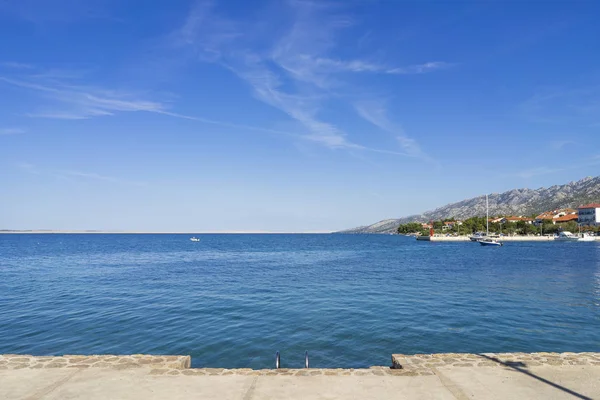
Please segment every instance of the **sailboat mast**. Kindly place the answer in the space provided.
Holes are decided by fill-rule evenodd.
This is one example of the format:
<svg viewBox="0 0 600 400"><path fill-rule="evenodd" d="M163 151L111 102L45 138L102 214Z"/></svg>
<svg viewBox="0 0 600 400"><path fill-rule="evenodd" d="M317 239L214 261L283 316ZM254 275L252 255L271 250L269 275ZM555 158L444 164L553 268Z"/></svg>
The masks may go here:
<svg viewBox="0 0 600 400"><path fill-rule="evenodd" d="M488 196L486 193L486 236L489 236L489 207Z"/></svg>

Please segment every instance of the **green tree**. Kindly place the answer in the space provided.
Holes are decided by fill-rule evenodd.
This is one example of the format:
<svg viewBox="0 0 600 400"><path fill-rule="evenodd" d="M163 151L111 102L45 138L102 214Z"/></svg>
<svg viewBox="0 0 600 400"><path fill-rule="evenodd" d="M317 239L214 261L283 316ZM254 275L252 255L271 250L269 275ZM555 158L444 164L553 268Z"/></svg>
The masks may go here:
<svg viewBox="0 0 600 400"><path fill-rule="evenodd" d="M525 234L538 234L539 232L539 228L532 224L525 223L524 226L522 233Z"/></svg>
<svg viewBox="0 0 600 400"><path fill-rule="evenodd" d="M542 231L544 235L551 234L555 234L558 232L559 228L557 225L553 224L553 220L543 220L542 227Z"/></svg>
<svg viewBox="0 0 600 400"><path fill-rule="evenodd" d="M512 222L508 222L504 224L503 234L504 233L510 235L514 234L518 230L517 225L517 223Z"/></svg>
<svg viewBox="0 0 600 400"><path fill-rule="evenodd" d="M566 223L560 225L559 229L566 231L574 232L578 232L579 228L578 224L574 221L570 221Z"/></svg>
<svg viewBox="0 0 600 400"><path fill-rule="evenodd" d="M421 233L424 231L422 227L421 223L410 222L412 223L403 224L398 227L397 232L400 234L408 234Z"/></svg>

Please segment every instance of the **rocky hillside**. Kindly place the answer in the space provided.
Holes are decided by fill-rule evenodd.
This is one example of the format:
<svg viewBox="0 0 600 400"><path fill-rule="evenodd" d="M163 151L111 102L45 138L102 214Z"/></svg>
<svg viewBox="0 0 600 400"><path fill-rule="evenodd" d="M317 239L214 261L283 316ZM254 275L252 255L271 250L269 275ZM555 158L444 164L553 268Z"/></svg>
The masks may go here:
<svg viewBox="0 0 600 400"><path fill-rule="evenodd" d="M500 194L494 193L489 195L489 209L490 215L529 215L560 208L571 207L575 208L583 203L600 202L600 176L585 178L581 180L563 185L557 185L547 188L533 189L515 189ZM482 196L450 204L422 214L409 216L397 219L387 219L368 226L360 227L343 231L339 233L394 233L399 225L409 222L424 222L449 218L464 219L475 216L484 216L486 212L485 195Z"/></svg>

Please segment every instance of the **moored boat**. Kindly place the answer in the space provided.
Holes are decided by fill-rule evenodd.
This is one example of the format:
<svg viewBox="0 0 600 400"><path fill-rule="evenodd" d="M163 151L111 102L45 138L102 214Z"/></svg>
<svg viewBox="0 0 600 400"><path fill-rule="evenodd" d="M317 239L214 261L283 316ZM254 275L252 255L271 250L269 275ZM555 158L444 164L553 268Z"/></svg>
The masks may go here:
<svg viewBox="0 0 600 400"><path fill-rule="evenodd" d="M487 236L485 236L480 233L477 233L469 237L470 241L477 242L485 238Z"/></svg>
<svg viewBox="0 0 600 400"><path fill-rule="evenodd" d="M569 231L561 231L558 236L556 236L554 240L556 241L575 242L579 240L579 237Z"/></svg>
<svg viewBox="0 0 600 400"><path fill-rule="evenodd" d="M589 242L591 242L596 241L595 237L592 236L586 233L582 233L584 234L581 234L578 241Z"/></svg>
<svg viewBox="0 0 600 400"><path fill-rule="evenodd" d="M504 245L500 242L499 242L496 240L488 238L487 238L477 241L483 246L501 246Z"/></svg>
<svg viewBox="0 0 600 400"><path fill-rule="evenodd" d="M589 242L596 241L594 237L586 233L574 234L568 231L561 231L558 236L556 236L554 240L556 241L573 242Z"/></svg>
<svg viewBox="0 0 600 400"><path fill-rule="evenodd" d="M471 240L479 242L483 246L502 246L503 244L497 240L491 237L489 233L489 204L488 197L486 194L486 233L485 237L481 237L481 235L477 234L471 237ZM495 237L499 237L496 234Z"/></svg>

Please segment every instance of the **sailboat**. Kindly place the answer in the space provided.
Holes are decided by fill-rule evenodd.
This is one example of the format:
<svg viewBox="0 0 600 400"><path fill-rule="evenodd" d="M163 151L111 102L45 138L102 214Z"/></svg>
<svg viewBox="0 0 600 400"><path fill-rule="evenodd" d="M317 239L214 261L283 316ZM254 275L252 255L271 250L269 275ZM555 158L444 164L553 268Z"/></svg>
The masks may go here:
<svg viewBox="0 0 600 400"><path fill-rule="evenodd" d="M486 195L486 237L477 241L483 246L500 246L504 245L502 243L490 238L489 235L489 206L488 195Z"/></svg>

